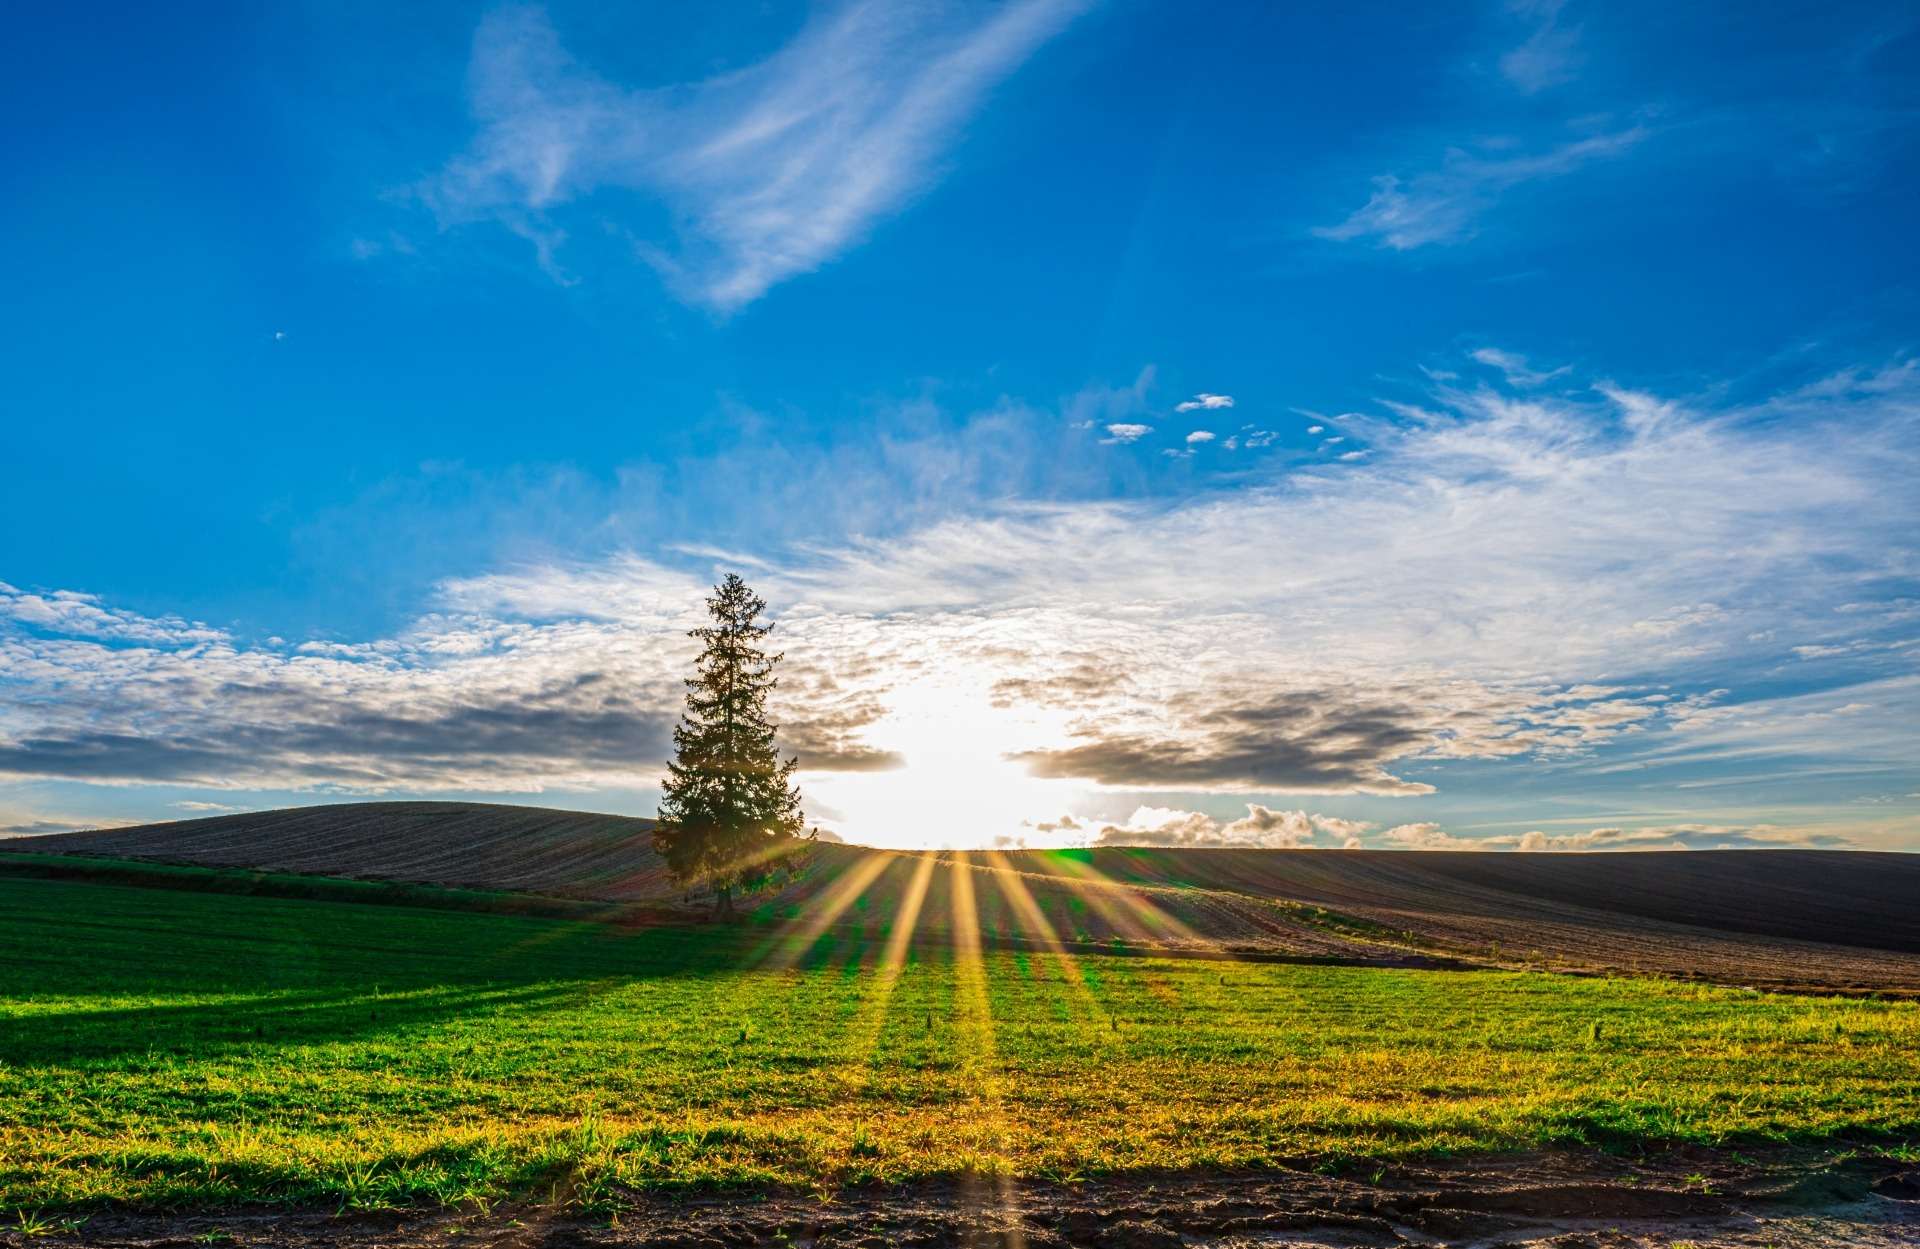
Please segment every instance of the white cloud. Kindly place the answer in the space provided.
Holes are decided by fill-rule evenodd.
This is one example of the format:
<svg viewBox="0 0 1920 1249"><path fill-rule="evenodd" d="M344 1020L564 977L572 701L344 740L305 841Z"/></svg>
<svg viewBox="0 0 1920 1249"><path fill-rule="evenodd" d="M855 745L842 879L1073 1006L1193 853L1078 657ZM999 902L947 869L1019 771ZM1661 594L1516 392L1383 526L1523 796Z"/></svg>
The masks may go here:
<svg viewBox="0 0 1920 1249"><path fill-rule="evenodd" d="M1372 829L1374 825L1369 822L1315 814L1311 818L1315 826L1341 842L1344 846L1351 842L1356 842L1360 835Z"/></svg>
<svg viewBox="0 0 1920 1249"><path fill-rule="evenodd" d="M1101 441L1105 444L1130 444L1153 432L1153 426L1137 423L1110 423L1105 428L1110 437Z"/></svg>
<svg viewBox="0 0 1920 1249"><path fill-rule="evenodd" d="M1309 426L1306 432L1310 435L1318 435L1325 432L1325 426L1319 424L1315 424Z"/></svg>
<svg viewBox="0 0 1920 1249"><path fill-rule="evenodd" d="M1521 387L1532 387L1569 373L1571 365L1548 371L1537 370L1530 367L1525 357L1496 348L1484 347L1471 352L1471 358L1477 362L1500 371L1510 385Z"/></svg>
<svg viewBox="0 0 1920 1249"><path fill-rule="evenodd" d="M1373 178L1374 190L1368 201L1336 226L1315 228L1315 236L1338 241L1366 239L1396 252L1471 238L1479 219L1506 192L1521 185L1565 176L1591 163L1620 156L1641 142L1649 132L1637 125L1628 129L1595 135L1529 155L1481 155L1460 148L1450 149L1439 167L1404 180L1392 173Z"/></svg>
<svg viewBox="0 0 1920 1249"><path fill-rule="evenodd" d="M76 817L22 811L0 806L0 840L16 837L32 837L70 832L125 827L134 822L120 819L92 820Z"/></svg>
<svg viewBox="0 0 1920 1249"><path fill-rule="evenodd" d="M1687 823L1630 828L1611 826L1570 834L1551 834L1537 829L1518 835L1463 837L1448 832L1437 823L1425 822L1395 826L1381 835L1386 848L1424 850L1515 851L1526 853L1756 848L1834 848L1852 844L1848 837L1821 830L1782 828L1770 825L1723 825Z"/></svg>
<svg viewBox="0 0 1920 1249"><path fill-rule="evenodd" d="M782 280L817 268L843 251L937 176L940 158L992 88L1081 11L1075 0L1022 0L992 8L905 6L857 0L817 15L789 44L759 64L692 85L630 91L604 80L571 57L541 10L509 7L484 19L476 35L469 77L472 109L479 128L471 146L419 189L445 225L494 219L531 243L542 266L560 280L570 280L559 257L567 238L559 210L601 189L637 191L662 198L680 217L682 242L676 251L648 243L640 249L689 298L726 312L750 303Z"/></svg>
<svg viewBox="0 0 1920 1249"><path fill-rule="evenodd" d="M1146 806L1137 807L1125 824L1106 824L1093 831L1092 845L1146 845L1233 848L1302 848L1314 845L1320 831L1347 838L1371 825L1297 810L1277 810L1258 803L1248 803L1245 816L1223 823L1202 812ZM1068 817L1057 823L1034 825L1035 830L1083 833L1094 826ZM1037 846L1064 844L1056 840L1035 838L1030 844Z"/></svg>
<svg viewBox="0 0 1920 1249"><path fill-rule="evenodd" d="M1142 368L1131 383L1125 386L1091 385L1082 388L1062 404L1062 414L1071 428L1087 429L1136 416L1146 411L1147 398L1155 379L1155 369L1150 365Z"/></svg>
<svg viewBox="0 0 1920 1249"><path fill-rule="evenodd" d="M1312 843L1316 831L1312 818L1302 810L1273 810L1261 804L1251 803L1247 807L1247 815L1221 826L1219 836L1224 844L1281 848L1297 848Z"/></svg>
<svg viewBox="0 0 1920 1249"><path fill-rule="evenodd" d="M1214 441L1215 437L1213 433L1203 430L1196 430L1187 435L1186 442L1191 445Z"/></svg>
<svg viewBox="0 0 1920 1249"><path fill-rule="evenodd" d="M1285 792L1414 796L1450 785L1448 759L1547 768L1578 765L1583 779L1685 765L1717 777L1802 759L1885 773L1877 790L1908 789L1920 684L1899 612L1833 611L1833 605L1871 603L1913 572L1920 525L1911 508L1920 383L1707 409L1614 387L1549 396L1437 386L1418 407L1342 417L1374 450L1365 463L1290 469L1231 491L1160 500L986 505L889 535L762 552L751 578L773 602L792 669L781 707L834 807L858 812L864 785L897 785L903 812L937 792L959 827L988 793L1015 792L1024 806L980 834L1010 833L1042 811L1091 811L1085 793L1239 793L1258 806ZM118 611L84 594L0 589L0 774L117 783L488 791L646 785L658 775L707 569L633 553L602 561L513 568L448 582L412 627L366 641L247 645L201 624ZM1759 700L1748 690L1758 634L1820 641L1835 623L1865 647L1821 661L1822 690ZM1359 832L1318 826L1329 845Z"/></svg>
<svg viewBox="0 0 1920 1249"><path fill-rule="evenodd" d="M1560 16L1564 6L1563 0L1514 0L1509 6L1515 14L1532 22L1531 31L1524 42L1505 53L1500 60L1500 71L1515 87L1529 95L1572 80L1579 63L1579 28L1561 25Z"/></svg>
<svg viewBox="0 0 1920 1249"><path fill-rule="evenodd" d="M1485 840L1459 838L1443 830L1439 824L1431 822L1417 822L1392 827L1382 835L1385 842L1396 848L1426 850L1443 849L1485 850L1493 847Z"/></svg>
<svg viewBox="0 0 1920 1249"><path fill-rule="evenodd" d="M102 607L97 596L65 590L34 594L0 581L0 621L9 620L62 635L90 637L116 642L186 644L224 642L228 634L198 621L189 621L177 616L148 617L129 611Z"/></svg>
<svg viewBox="0 0 1920 1249"><path fill-rule="evenodd" d="M1184 413L1197 410L1214 410L1229 409L1235 407L1235 401L1232 396L1202 392L1189 399L1176 405L1175 412Z"/></svg>
<svg viewBox="0 0 1920 1249"><path fill-rule="evenodd" d="M1612 826L1594 828L1583 833L1551 834L1535 829L1516 838L1504 836L1486 839L1484 849L1515 849L1524 853L1757 848L1830 848L1850 845L1852 839L1823 830L1782 828L1770 825L1724 825L1684 823L1630 828Z"/></svg>

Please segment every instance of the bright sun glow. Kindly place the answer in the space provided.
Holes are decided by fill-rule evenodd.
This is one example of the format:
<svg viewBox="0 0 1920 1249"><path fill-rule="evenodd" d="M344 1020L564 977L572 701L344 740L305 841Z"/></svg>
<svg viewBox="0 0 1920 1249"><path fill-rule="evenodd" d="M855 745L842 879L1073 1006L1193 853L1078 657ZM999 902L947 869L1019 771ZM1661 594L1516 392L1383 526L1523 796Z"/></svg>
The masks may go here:
<svg viewBox="0 0 1920 1249"><path fill-rule="evenodd" d="M892 711L870 728L868 741L901 754L906 766L886 772L808 777L805 791L819 812L817 823L851 842L897 848L986 848L1031 832L1024 823L1058 816L1086 799L1088 788L1080 783L1036 778L1007 754L1061 740L1066 716L993 706L988 690L992 679L982 672L947 674L900 686L891 693Z"/></svg>

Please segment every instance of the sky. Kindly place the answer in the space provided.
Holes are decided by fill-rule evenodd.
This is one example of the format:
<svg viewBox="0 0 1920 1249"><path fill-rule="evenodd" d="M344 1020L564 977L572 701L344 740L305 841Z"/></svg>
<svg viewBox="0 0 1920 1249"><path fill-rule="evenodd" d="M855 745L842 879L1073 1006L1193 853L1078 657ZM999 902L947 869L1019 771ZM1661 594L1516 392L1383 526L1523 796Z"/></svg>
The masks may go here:
<svg viewBox="0 0 1920 1249"><path fill-rule="evenodd" d="M1553 850L1791 845L1920 850L1920 15L1907 3L1174 5L1012 0L997 4L43 6L9 15L0 96L12 121L0 170L0 449L0 831L29 834L318 802L433 796L651 814L707 587L734 570L767 597L786 658L774 709L814 820L832 836L890 846L1145 844Z"/></svg>

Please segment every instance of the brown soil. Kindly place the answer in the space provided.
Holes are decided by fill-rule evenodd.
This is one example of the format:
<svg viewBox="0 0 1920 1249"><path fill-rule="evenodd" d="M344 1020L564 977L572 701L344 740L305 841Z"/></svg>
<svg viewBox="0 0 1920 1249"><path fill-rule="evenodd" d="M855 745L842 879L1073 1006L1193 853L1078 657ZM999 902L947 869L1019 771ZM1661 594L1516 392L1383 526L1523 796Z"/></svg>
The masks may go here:
<svg viewBox="0 0 1920 1249"><path fill-rule="evenodd" d="M587 1218L548 1206L429 1214L335 1215L327 1212L243 1211L204 1215L97 1213L76 1229L33 1240L38 1245L85 1244L110 1249L226 1244L322 1249L483 1246L651 1246L705 1249L752 1245L1012 1249L1285 1246L1361 1249L1394 1246L1621 1249L1632 1246L1789 1246L1864 1249L1920 1245L1920 1175L1898 1163L1801 1152L1747 1155L1684 1149L1642 1158L1557 1153L1408 1165L1336 1175L1307 1170L1227 1175L1159 1175L1070 1183L955 1181L823 1195L774 1191L634 1198L619 1218ZM0 1229L0 1246L25 1246L27 1237Z"/></svg>
<svg viewBox="0 0 1920 1249"><path fill-rule="evenodd" d="M674 893L663 862L651 849L652 820L509 805L443 802L383 802L338 804L246 813L133 827L0 841L3 850L57 853L432 884L479 889L517 890L619 901L660 899Z"/></svg>
<svg viewBox="0 0 1920 1249"><path fill-rule="evenodd" d="M1322 907L1418 946L1493 964L1595 972L1650 973L1766 988L1829 992L1920 992L1920 855L1822 851L1671 851L1572 855L1373 851L1102 850L1090 857L1102 876L1147 886L1220 889ZM1014 855L1023 870L1056 871L1053 855Z"/></svg>
<svg viewBox="0 0 1920 1249"><path fill-rule="evenodd" d="M961 862L976 872L982 931L989 942L1323 961L1406 966L1441 960L1598 973L1651 973L1772 989L1920 995L1920 855L1816 851L1707 851L1569 855L1391 851L1106 849L1088 852L941 855L920 912L924 939L940 941L952 871ZM650 820L513 806L424 802L341 804L10 841L4 850L117 857L529 892L648 908L627 918L649 923L681 898L650 846ZM798 923L825 911L842 876L881 855L885 865L832 923L882 932L914 885L921 856L827 845L806 882L764 905Z"/></svg>

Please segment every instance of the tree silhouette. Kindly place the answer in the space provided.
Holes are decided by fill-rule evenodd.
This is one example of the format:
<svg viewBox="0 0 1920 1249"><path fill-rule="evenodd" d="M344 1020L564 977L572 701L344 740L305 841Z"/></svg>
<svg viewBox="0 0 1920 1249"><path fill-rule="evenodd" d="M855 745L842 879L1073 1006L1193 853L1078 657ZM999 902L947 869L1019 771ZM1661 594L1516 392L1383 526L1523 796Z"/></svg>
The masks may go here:
<svg viewBox="0 0 1920 1249"><path fill-rule="evenodd" d="M778 684L772 672L783 656L759 648L774 626L756 622L766 605L736 574L729 574L706 602L714 624L689 632L705 644L693 677L687 679L686 710L674 732L675 758L669 763L653 843L681 883L714 889L717 916L731 915L735 890L749 892L793 868L790 858L804 826L799 790L789 782L798 760L780 758L775 742L776 726L767 720L766 697Z"/></svg>

